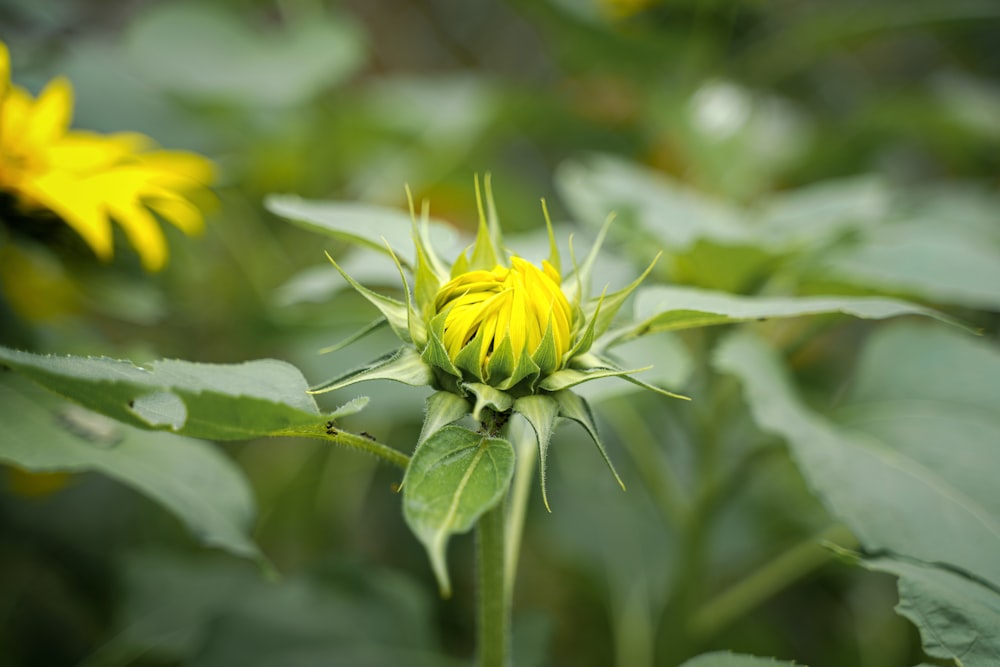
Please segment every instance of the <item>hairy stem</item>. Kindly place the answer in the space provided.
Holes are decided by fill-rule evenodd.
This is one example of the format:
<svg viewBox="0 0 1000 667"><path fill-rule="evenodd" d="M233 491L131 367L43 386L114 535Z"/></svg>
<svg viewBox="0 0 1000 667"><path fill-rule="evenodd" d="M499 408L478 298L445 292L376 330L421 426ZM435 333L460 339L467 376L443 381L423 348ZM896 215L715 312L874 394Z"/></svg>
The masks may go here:
<svg viewBox="0 0 1000 667"><path fill-rule="evenodd" d="M501 501L498 505L482 515L477 524L477 578L478 582L477 621L477 667L511 667L510 638L511 607L505 584L505 502Z"/></svg>

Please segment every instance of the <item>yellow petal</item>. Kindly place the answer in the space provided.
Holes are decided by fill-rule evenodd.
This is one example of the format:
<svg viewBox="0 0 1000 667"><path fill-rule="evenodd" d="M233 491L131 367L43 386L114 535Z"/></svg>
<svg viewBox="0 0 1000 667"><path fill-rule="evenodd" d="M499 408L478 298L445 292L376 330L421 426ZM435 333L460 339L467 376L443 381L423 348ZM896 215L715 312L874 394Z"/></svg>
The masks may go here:
<svg viewBox="0 0 1000 667"><path fill-rule="evenodd" d="M165 265L168 253L166 240L157 221L143 205L124 199L112 199L107 202L111 214L124 230L130 242L138 253L144 268L149 271L158 271Z"/></svg>
<svg viewBox="0 0 1000 667"><path fill-rule="evenodd" d="M29 117L22 129L23 133L22 141L31 146L43 147L54 142L66 133L71 119L73 100L72 88L68 80L63 77L58 77L50 82L38 97L29 113Z"/></svg>
<svg viewBox="0 0 1000 667"><path fill-rule="evenodd" d="M80 235L100 259L107 261L113 256L113 238L111 224L103 210L99 199L91 189L67 172L50 172L25 184L25 195L40 205L50 210L62 219Z"/></svg>

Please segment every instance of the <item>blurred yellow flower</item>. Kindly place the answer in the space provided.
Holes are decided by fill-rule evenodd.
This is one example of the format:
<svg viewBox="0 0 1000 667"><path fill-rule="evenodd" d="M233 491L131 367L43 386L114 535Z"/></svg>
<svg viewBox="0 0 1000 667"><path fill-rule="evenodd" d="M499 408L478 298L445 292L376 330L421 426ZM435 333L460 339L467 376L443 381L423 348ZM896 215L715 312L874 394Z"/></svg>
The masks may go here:
<svg viewBox="0 0 1000 667"><path fill-rule="evenodd" d="M112 219L121 225L147 271L159 270L167 260L167 243L154 213L191 235L202 230L203 214L191 199L203 196L213 178L213 164L205 158L189 152L153 150L152 140L140 134L101 135L69 129L74 95L69 81L60 77L50 82L36 98L10 81L10 61L7 47L0 41L0 191L12 197L16 206L28 215L49 211L74 229L102 260L109 261L113 253Z"/></svg>
<svg viewBox="0 0 1000 667"><path fill-rule="evenodd" d="M510 269L499 264L491 271L475 270L462 273L441 287L435 298L436 313L446 313L443 326L442 342L453 362L460 363L460 353L468 346L473 346L481 377L488 382L491 376L489 362L494 352L509 346L513 368L521 365L521 357L535 355L547 335L551 335L555 354L547 355L553 367L540 369L546 375L554 371L570 348L573 315L569 302L560 287L561 278L557 270L547 261L543 261L541 270L526 260L513 255Z"/></svg>

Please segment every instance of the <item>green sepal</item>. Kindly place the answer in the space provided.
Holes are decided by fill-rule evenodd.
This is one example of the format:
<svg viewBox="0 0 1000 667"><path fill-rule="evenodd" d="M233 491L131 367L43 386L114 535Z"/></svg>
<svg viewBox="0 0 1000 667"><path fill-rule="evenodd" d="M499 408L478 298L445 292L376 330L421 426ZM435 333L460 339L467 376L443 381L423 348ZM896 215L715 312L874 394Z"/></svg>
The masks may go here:
<svg viewBox="0 0 1000 667"><path fill-rule="evenodd" d="M589 287L591 280L591 274L601 248L610 227L616 216L612 213L607 218L598 233L593 246L582 264L576 265L574 255L574 271L568 280L568 285L564 290L569 301L577 305L582 303L583 295Z"/></svg>
<svg viewBox="0 0 1000 667"><path fill-rule="evenodd" d="M560 256L558 245L556 241L553 227L545 199L541 198L541 203L543 214L545 220L549 244L549 256L548 261L556 270L559 275L562 275Z"/></svg>
<svg viewBox="0 0 1000 667"><path fill-rule="evenodd" d="M408 322L409 318L409 309L406 304L390 297L375 292L362 285L349 276L330 255L326 253L327 258L353 288L381 312L397 337L406 342L413 342L409 332Z"/></svg>
<svg viewBox="0 0 1000 667"><path fill-rule="evenodd" d="M444 427L430 435L415 452L409 464L403 483L403 513L407 524L426 548L443 597L450 597L451 590L446 561L447 542L451 535L469 531L484 513L496 506L507 492L514 470L514 448L506 439L491 438L462 427L453 425Z"/></svg>
<svg viewBox="0 0 1000 667"><path fill-rule="evenodd" d="M607 331L619 310L627 298L634 292L650 273L663 253L659 252L644 272L629 285L607 296L602 295L601 299L587 304L584 308L584 316L594 322L594 336L599 337Z"/></svg>
<svg viewBox="0 0 1000 667"><path fill-rule="evenodd" d="M427 338L426 326L423 319L414 309L409 285L403 268L397 256L387 242L386 247L398 271L403 287L406 301L407 317L407 329L410 341L420 348L425 346Z"/></svg>
<svg viewBox="0 0 1000 667"><path fill-rule="evenodd" d="M420 355L413 346L406 345L377 359L365 366L337 377L311 388L308 393L318 394L336 390L360 382L382 379L392 380L414 386L433 385L435 378L433 369L421 359Z"/></svg>
<svg viewBox="0 0 1000 667"><path fill-rule="evenodd" d="M569 368L563 369L546 377L539 385L539 389L552 392L561 391L585 382L610 377L619 377L627 381L665 396L690 401L689 397L671 392L667 390L631 377L631 374L648 370L653 366L625 370L602 364L597 367L589 367L585 369Z"/></svg>
<svg viewBox="0 0 1000 667"><path fill-rule="evenodd" d="M545 333L539 345L531 356L532 359L539 369L540 376L543 377L553 372L563 364L557 350L554 338L552 318L550 313L548 325Z"/></svg>
<svg viewBox="0 0 1000 667"><path fill-rule="evenodd" d="M509 337L504 337L501 341L500 345L494 349L487 364L487 380L496 383L510 377L516 369L514 356L511 343Z"/></svg>
<svg viewBox="0 0 1000 667"><path fill-rule="evenodd" d="M546 481L547 455L548 446L558 418L560 410L559 402L554 397L543 395L530 395L519 398L514 401L514 410L525 418L534 431L539 453L539 466L541 487L543 502L547 510L552 511L547 498Z"/></svg>
<svg viewBox="0 0 1000 667"><path fill-rule="evenodd" d="M502 264L500 253L501 244L499 227L490 185L490 180L488 176L485 180L485 186L488 214L484 210L482 193L477 175L475 180L477 205L479 213L479 225L469 264L470 270L491 270L499 264Z"/></svg>
<svg viewBox="0 0 1000 667"><path fill-rule="evenodd" d="M541 371L530 355L523 352L517 358L517 363L512 373L503 380L497 383L491 375L491 384L504 391L509 390L524 380L528 380L533 387Z"/></svg>
<svg viewBox="0 0 1000 667"><path fill-rule="evenodd" d="M480 351L482 343L481 339L482 333L478 332L459 352L454 359L454 364L461 370L465 372L466 376L470 376L481 382L485 380L480 362Z"/></svg>
<svg viewBox="0 0 1000 667"><path fill-rule="evenodd" d="M468 254L471 247L468 247L458 255L451 267L450 276L453 279L465 273L470 270L470 263L468 258Z"/></svg>
<svg viewBox="0 0 1000 667"><path fill-rule="evenodd" d="M576 342L567 353L565 360L567 362L591 349L595 339L595 328L597 319L601 312L603 299L606 297L603 291L601 295L596 301L596 305L593 314L590 318L585 320L587 324L582 334L578 336Z"/></svg>
<svg viewBox="0 0 1000 667"><path fill-rule="evenodd" d="M442 428L459 420L470 412L470 404L468 400L456 394L446 391L438 391L428 397L425 404L425 417L417 444L418 448L427 438Z"/></svg>
<svg viewBox="0 0 1000 667"><path fill-rule="evenodd" d="M428 329L428 340L426 346L421 354L421 358L431 366L438 368L455 377L461 378L462 374L450 358L440 336L447 313L443 312L433 318Z"/></svg>
<svg viewBox="0 0 1000 667"><path fill-rule="evenodd" d="M480 417L482 409L487 407L495 412L500 413L506 412L510 410L514 403L512 397L506 393L488 385L480 383L461 383L461 388L474 395L476 399L472 414L474 420L481 421Z"/></svg>
<svg viewBox="0 0 1000 667"><path fill-rule="evenodd" d="M581 425L591 437L604 461L620 487L624 490L625 486L613 465L600 439L592 412L587 402L582 397L567 390L563 390L551 395L559 403L559 416L575 421Z"/></svg>
<svg viewBox="0 0 1000 667"><path fill-rule="evenodd" d="M383 317L373 321L347 337L333 344L320 349L318 354L326 354L338 351L346 347L360 339L388 324L387 320Z"/></svg>
<svg viewBox="0 0 1000 667"><path fill-rule="evenodd" d="M416 267L414 273L414 297L422 318L429 319L433 315L434 299L441 284L447 280L448 274L429 239L429 210L428 203L424 200L419 223L416 215L412 193L407 185L406 191L413 227L411 234L416 254Z"/></svg>

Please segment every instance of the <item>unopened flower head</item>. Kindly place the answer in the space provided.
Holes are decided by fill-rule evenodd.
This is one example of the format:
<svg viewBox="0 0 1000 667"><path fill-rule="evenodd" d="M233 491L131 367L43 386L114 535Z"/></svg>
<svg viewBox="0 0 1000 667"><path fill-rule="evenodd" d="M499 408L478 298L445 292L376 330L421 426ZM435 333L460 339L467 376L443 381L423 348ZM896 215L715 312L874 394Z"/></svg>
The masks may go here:
<svg viewBox="0 0 1000 667"><path fill-rule="evenodd" d="M510 380L512 371L523 364L525 356L538 366L540 374L547 375L559 368L571 345L573 314L568 300L562 290L560 273L549 261L543 261L541 269L521 257L512 256L510 268L499 264L491 270L473 270L460 274L443 285L435 295L434 310L440 322L440 339L453 363L475 379L490 384L500 384Z"/></svg>
<svg viewBox="0 0 1000 667"><path fill-rule="evenodd" d="M10 195L21 216L55 215L75 230L102 261L111 259L113 252L112 218L120 224L148 270L157 270L167 262L167 243L153 212L190 235L201 230L204 217L192 199L205 197L214 172L211 162L194 153L152 150L152 140L140 134L101 135L69 129L73 105L73 89L67 80L60 77L50 82L36 98L10 81L10 61L7 47L0 41L0 192Z"/></svg>
<svg viewBox="0 0 1000 667"><path fill-rule="evenodd" d="M578 399L568 396L567 388L595 379L614 376L663 392L630 376L638 369L621 369L604 355L605 335L620 307L648 273L652 266L631 284L615 292L588 298L584 293L610 220L602 229L593 248L581 262L571 257L572 271L567 275L562 274L559 248L543 201L543 212L549 239L549 256L538 265L506 251L488 180L483 198L477 184L480 219L475 241L447 267L431 243L426 206L419 222L413 206L415 262L407 268L387 243L387 252L395 262L404 284L405 302L381 295L356 282L331 258L333 264L357 291L377 307L405 346L371 364L316 387L316 394L372 379L394 379L408 384L427 385L468 399L474 417L487 405L495 411L517 410L517 401L529 396L547 396L559 401L559 411L569 412Z"/></svg>

